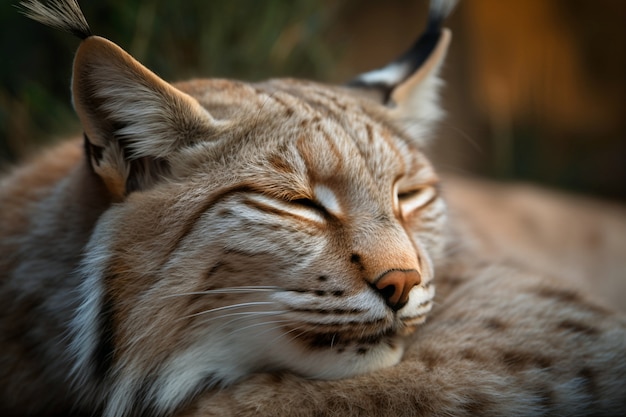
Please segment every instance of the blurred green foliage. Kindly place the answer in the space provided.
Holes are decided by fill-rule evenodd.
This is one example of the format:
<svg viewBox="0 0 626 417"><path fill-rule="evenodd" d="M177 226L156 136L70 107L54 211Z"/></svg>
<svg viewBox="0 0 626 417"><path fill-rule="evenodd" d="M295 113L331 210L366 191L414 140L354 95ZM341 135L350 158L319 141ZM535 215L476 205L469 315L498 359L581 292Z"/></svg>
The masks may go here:
<svg viewBox="0 0 626 417"><path fill-rule="evenodd" d="M164 79L172 81L202 76L238 78L256 80L273 76L303 76L326 80L340 46L324 41L322 34L331 27L340 7L313 0L232 0L226 1L192 0L177 1L165 0L82 0L80 4L94 33L112 40ZM79 41L69 34L45 27L22 16L15 5L19 0L1 0L0 5L0 140L0 163L14 161L32 148L53 137L62 137L78 131L78 124L70 104L70 85L72 58Z"/></svg>

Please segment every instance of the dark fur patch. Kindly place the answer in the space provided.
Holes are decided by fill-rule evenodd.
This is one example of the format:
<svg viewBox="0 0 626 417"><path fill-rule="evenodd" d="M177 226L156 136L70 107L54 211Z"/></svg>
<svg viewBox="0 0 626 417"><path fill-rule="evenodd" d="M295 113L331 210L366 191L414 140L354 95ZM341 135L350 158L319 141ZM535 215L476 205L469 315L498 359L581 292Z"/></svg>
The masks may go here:
<svg viewBox="0 0 626 417"><path fill-rule="evenodd" d="M282 384L286 379L285 374L277 372L270 374L270 381L275 384Z"/></svg>
<svg viewBox="0 0 626 417"><path fill-rule="evenodd" d="M612 313L610 311L602 307L588 302L582 298L580 294L573 290L548 287L539 287L534 291L537 295L543 298L554 300L563 303L574 304L579 308L583 308L591 312L604 315Z"/></svg>
<svg viewBox="0 0 626 417"><path fill-rule="evenodd" d="M211 267L207 273L205 277L206 280L210 280L219 270L225 267L226 263L222 261L219 261ZM194 294L190 295L188 301L188 305L191 306L195 304L200 300L205 298L209 295L203 294L201 290L199 294ZM203 291L211 291L216 289L217 287L213 285L208 285L210 286L205 287ZM212 299L220 299L224 297L217 295L212 295Z"/></svg>
<svg viewBox="0 0 626 417"><path fill-rule="evenodd" d="M126 157L127 162L129 165L129 172L126 184L126 195L136 191L148 189L162 178L167 176L170 171L170 167L169 163L166 159L154 157L144 157L133 159Z"/></svg>
<svg viewBox="0 0 626 417"><path fill-rule="evenodd" d="M375 143L374 136L373 128L370 124L366 124L366 128L368 144L371 146Z"/></svg>
<svg viewBox="0 0 626 417"><path fill-rule="evenodd" d="M489 409L493 405L493 400L487 395L481 392L476 391L468 394L465 401L462 405L462 409L470 416L477 416L486 415Z"/></svg>
<svg viewBox="0 0 626 417"><path fill-rule="evenodd" d="M501 320L497 318L491 318L487 320L486 320L484 324L485 328L495 331L501 331L505 330L508 326Z"/></svg>
<svg viewBox="0 0 626 417"><path fill-rule="evenodd" d="M462 350L461 350L460 354L463 359L475 362L479 362L483 360L482 356L472 349L464 349Z"/></svg>
<svg viewBox="0 0 626 417"><path fill-rule="evenodd" d="M307 343L310 347L318 349L321 348L329 348L336 345L345 345L346 343L340 335L336 333L315 333L306 335Z"/></svg>
<svg viewBox="0 0 626 417"><path fill-rule="evenodd" d="M211 267L207 273L205 277L207 279L211 279L216 272L225 265L225 261L219 261ZM211 290L215 288L211 286L206 288L207 290Z"/></svg>
<svg viewBox="0 0 626 417"><path fill-rule="evenodd" d="M276 171L286 173L293 173L293 167L279 155L272 155L269 159L268 161L270 164Z"/></svg>
<svg viewBox="0 0 626 417"><path fill-rule="evenodd" d="M543 387L538 387L535 394L538 403L541 407L542 415L553 415L557 401L554 391L548 386Z"/></svg>
<svg viewBox="0 0 626 417"><path fill-rule="evenodd" d="M227 248L229 249L224 249L223 252L226 255L230 255L239 256L247 258L252 258L267 255L267 253L259 253L247 251L237 248Z"/></svg>
<svg viewBox="0 0 626 417"><path fill-rule="evenodd" d="M581 299L579 294L572 290L560 289L556 288L544 287L540 287L536 292L536 294L543 298L554 299L554 300L566 303L580 303Z"/></svg>
<svg viewBox="0 0 626 417"><path fill-rule="evenodd" d="M357 329L351 332L349 330L351 326L363 324L359 322L347 323L325 324L326 328L336 327L340 331L332 331L328 330L323 332L306 331L299 334L297 340L305 343L307 347L315 349L326 348L335 348L341 346L354 345L364 348L382 343L385 340L393 333L392 329L379 333L363 336L361 331ZM291 331L288 327L284 329ZM372 323L378 322L374 320Z"/></svg>
<svg viewBox="0 0 626 417"><path fill-rule="evenodd" d="M554 360L536 352L530 352L518 350L507 350L502 352L501 357L502 363L508 368L514 371L520 371L531 367L543 369L550 368Z"/></svg>
<svg viewBox="0 0 626 417"><path fill-rule="evenodd" d="M290 310L292 311L302 313L325 314L346 315L355 314L359 314L363 313L363 310L357 309L341 309L339 308L330 310L318 308L294 308ZM334 325L331 323L326 323L329 325ZM342 323L339 323L335 325L342 325ZM356 321L355 324L359 324Z"/></svg>
<svg viewBox="0 0 626 417"><path fill-rule="evenodd" d="M572 331L570 332L580 333L589 336L596 336L601 332L596 328L581 322L567 319L562 321L557 325L557 329L561 330Z"/></svg>
<svg viewBox="0 0 626 417"><path fill-rule="evenodd" d="M109 292L105 289L101 302L100 313L98 317L98 340L95 348L93 352L92 360L94 367L94 373L96 377L101 380L105 379L113 363L115 344L114 305L113 298ZM114 279L114 275L107 275L104 280L105 282Z"/></svg>
<svg viewBox="0 0 626 417"><path fill-rule="evenodd" d="M93 163L94 164L99 167L101 162L103 158L104 147L97 146L91 143L87 135L83 133L84 143L84 149L87 161L88 161L88 165L94 173Z"/></svg>
<svg viewBox="0 0 626 417"><path fill-rule="evenodd" d="M592 398L597 399L599 391L597 386L595 373L588 367L584 367L578 372L577 377L581 379L586 390Z"/></svg>
<svg viewBox="0 0 626 417"><path fill-rule="evenodd" d="M323 90L319 90L318 89L317 94L321 95L332 102L334 105L342 111L348 111L348 106L340 101L339 100L336 95L331 94Z"/></svg>
<svg viewBox="0 0 626 417"><path fill-rule="evenodd" d="M438 354L439 353L426 349L425 349L419 352L419 360L423 362L427 370L427 371L431 371L437 366L441 364L444 358Z"/></svg>
<svg viewBox="0 0 626 417"><path fill-rule="evenodd" d="M136 416L146 417L150 415L156 415L155 411L149 405L151 402L150 393L156 381L156 376L149 376L144 378L143 378L138 388L135 392L133 404L133 408L132 415L138 415Z"/></svg>

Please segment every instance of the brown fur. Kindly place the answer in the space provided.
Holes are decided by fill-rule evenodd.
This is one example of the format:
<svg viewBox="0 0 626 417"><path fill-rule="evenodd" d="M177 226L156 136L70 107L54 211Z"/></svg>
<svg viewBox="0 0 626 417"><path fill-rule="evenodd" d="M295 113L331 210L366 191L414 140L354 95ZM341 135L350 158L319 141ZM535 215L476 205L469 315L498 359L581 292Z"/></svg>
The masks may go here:
<svg viewBox="0 0 626 417"><path fill-rule="evenodd" d="M543 189L527 184L505 184L458 177L446 177L445 192L455 217L461 219L470 228L473 244L480 246L483 256L499 258L550 276L560 277L602 299L616 309L626 313L626 303L623 296L626 292L626 246L622 243L626 232L626 209L620 205Z"/></svg>
<svg viewBox="0 0 626 417"><path fill-rule="evenodd" d="M91 35L74 0L61 0L64 10L34 9L38 20L78 33L83 38L74 65L73 90L75 106L85 131L83 155L77 142L66 143L15 170L0 182L0 312L0 411L3 415L100 414L108 417L138 415L220 416L417 415L614 415L625 411L626 325L624 317L579 289L568 277L550 276L527 259L508 256L506 250L490 251L480 233L493 233L480 219L483 202L472 208L465 196L456 202L454 187L449 188L451 222L440 192L439 177L422 151L429 127L441 114L436 104L437 74L451 34L441 29L432 53L422 66L392 86L391 102L376 102L356 89L288 79L253 84L227 80L200 80L172 85L163 81L110 41ZM501 245L516 246L509 235L494 233ZM540 216L529 221L542 229Z"/></svg>
<svg viewBox="0 0 626 417"><path fill-rule="evenodd" d="M577 293L576 299L566 300L562 295L570 292L562 282L550 280L536 274L505 266L476 267L474 260L455 259L453 268L440 271L440 278L453 274L466 282L438 299L440 303L425 325L421 327L403 361L395 367L344 381L306 381L286 375L279 378L263 375L257 375L233 387L207 396L190 406L181 416L448 416L498 416L507 415L552 416L620 415L626 406L624 395L624 358L626 322L623 317L601 310L596 303Z"/></svg>

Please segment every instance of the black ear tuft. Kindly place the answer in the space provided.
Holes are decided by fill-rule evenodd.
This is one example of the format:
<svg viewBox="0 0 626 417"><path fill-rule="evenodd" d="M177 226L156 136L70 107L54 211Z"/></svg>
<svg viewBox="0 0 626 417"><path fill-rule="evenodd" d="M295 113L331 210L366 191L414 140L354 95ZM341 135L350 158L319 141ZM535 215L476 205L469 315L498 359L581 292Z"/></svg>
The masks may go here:
<svg viewBox="0 0 626 417"><path fill-rule="evenodd" d="M381 97L383 103L388 103L393 89L406 80L419 69L432 54L441 39L442 33L442 23L456 5L457 0L431 0L427 27L423 33L407 51L392 62L384 67L364 73L350 81L347 85L352 87L377 90Z"/></svg>
<svg viewBox="0 0 626 417"><path fill-rule="evenodd" d="M65 31L69 32L83 40L93 35L91 31L77 0L50 0L46 5L38 0L26 0L19 3L22 9L23 14L32 19L45 25Z"/></svg>

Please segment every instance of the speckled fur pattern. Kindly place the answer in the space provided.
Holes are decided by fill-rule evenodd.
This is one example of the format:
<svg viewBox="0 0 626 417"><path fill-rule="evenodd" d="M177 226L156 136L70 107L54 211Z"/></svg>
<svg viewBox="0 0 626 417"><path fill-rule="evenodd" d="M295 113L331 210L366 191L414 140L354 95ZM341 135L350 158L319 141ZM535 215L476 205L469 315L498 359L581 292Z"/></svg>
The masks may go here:
<svg viewBox="0 0 626 417"><path fill-rule="evenodd" d="M85 134L17 167L0 181L0 415L205 416L271 416L616 415L626 410L626 323L624 317L571 283L490 253L472 239L469 217L458 216L464 199L448 208L441 192L446 189L423 150L441 113L438 103L439 71L451 38L450 31L429 24L426 59L408 72L378 70L373 82L351 87L280 78L257 83L205 78L172 85L161 79L112 42L92 34L75 0L54 0L48 8L33 0L24 3L30 18L73 33L82 39L75 58L72 82L73 102ZM446 1L434 1L430 22L442 22ZM387 94L380 100L373 94L383 73Z"/></svg>

